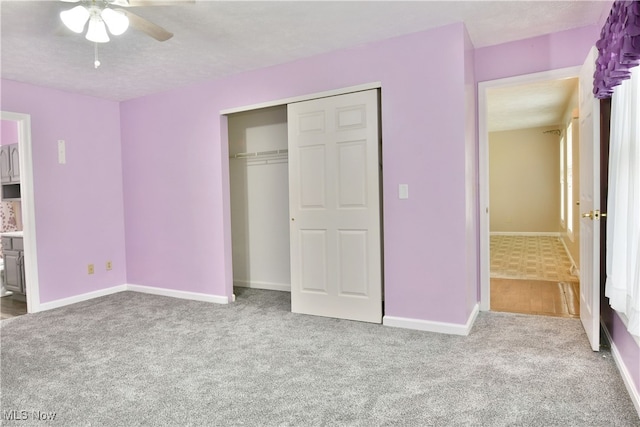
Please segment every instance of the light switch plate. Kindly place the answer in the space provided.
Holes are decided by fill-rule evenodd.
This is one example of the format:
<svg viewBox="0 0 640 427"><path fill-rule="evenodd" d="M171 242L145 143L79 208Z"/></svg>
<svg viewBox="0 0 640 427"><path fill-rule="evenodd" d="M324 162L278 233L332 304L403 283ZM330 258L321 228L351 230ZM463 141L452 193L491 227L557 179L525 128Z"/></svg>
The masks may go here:
<svg viewBox="0 0 640 427"><path fill-rule="evenodd" d="M64 140L58 140L58 160L59 164L66 164L66 149L65 145L66 145Z"/></svg>
<svg viewBox="0 0 640 427"><path fill-rule="evenodd" d="M409 195L408 184L399 184L399 199L408 199L409 197Z"/></svg>

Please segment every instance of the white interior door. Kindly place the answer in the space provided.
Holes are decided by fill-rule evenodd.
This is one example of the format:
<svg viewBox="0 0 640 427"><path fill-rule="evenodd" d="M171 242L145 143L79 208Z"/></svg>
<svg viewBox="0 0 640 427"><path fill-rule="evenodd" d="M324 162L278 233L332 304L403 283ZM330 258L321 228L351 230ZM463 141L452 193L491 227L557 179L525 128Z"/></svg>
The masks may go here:
<svg viewBox="0 0 640 427"><path fill-rule="evenodd" d="M289 173L291 268L291 290L292 312L378 323L382 321L382 295L379 170L378 91L370 90L290 104L288 110Z"/></svg>
<svg viewBox="0 0 640 427"><path fill-rule="evenodd" d="M592 93L594 72L597 55L597 48L592 48L581 70L579 82L580 106L579 116L580 126L580 210L581 214L580 233L580 317L593 350L598 352L600 339L599 333L600 303L600 156L600 123L599 102Z"/></svg>

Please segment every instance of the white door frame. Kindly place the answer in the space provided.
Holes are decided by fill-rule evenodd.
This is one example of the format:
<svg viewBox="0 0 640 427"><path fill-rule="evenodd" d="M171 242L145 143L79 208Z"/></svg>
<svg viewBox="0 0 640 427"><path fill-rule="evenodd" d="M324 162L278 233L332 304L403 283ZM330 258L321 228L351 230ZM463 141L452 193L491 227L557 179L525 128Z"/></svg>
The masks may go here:
<svg viewBox="0 0 640 427"><path fill-rule="evenodd" d="M578 66L504 78L478 83L478 114L479 136L479 203L480 225L480 284L481 288L480 311L490 311L490 244L489 175L489 155L488 118L487 104L488 90L492 88L512 86L551 80L579 77L581 67Z"/></svg>
<svg viewBox="0 0 640 427"><path fill-rule="evenodd" d="M35 209L34 200L33 177L32 141L31 136L31 116L27 114L1 111L0 116L2 120L14 121L18 123L20 170L21 201L24 236L24 247L25 277L27 312L32 313L40 311L39 281L36 244Z"/></svg>

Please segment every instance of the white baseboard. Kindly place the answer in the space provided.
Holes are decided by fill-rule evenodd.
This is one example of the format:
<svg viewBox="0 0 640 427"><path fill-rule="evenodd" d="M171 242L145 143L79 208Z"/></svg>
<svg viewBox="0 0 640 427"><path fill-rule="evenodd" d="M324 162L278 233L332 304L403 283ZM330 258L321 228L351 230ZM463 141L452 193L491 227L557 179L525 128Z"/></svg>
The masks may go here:
<svg viewBox="0 0 640 427"><path fill-rule="evenodd" d="M564 240L561 236L560 240L570 261L572 265L571 274L577 276L578 278L580 277L580 273L579 269L566 244Z"/></svg>
<svg viewBox="0 0 640 427"><path fill-rule="evenodd" d="M391 327L395 327L409 329L448 334L467 336L470 332L479 312L479 306L477 303L473 309L465 325L450 323L398 317L388 316L383 316L383 325Z"/></svg>
<svg viewBox="0 0 640 427"><path fill-rule="evenodd" d="M556 232L500 232L492 231L489 236L533 236L554 237L560 237L562 233Z"/></svg>
<svg viewBox="0 0 640 427"><path fill-rule="evenodd" d="M602 328L611 346L611 353L622 378L626 388L634 405L639 417L640 417L640 393L636 387L626 365L625 365L617 348L608 330L604 324L602 324Z"/></svg>
<svg viewBox="0 0 640 427"><path fill-rule="evenodd" d="M181 291L170 289L162 288L131 284L126 284L127 290L132 291L156 295L165 296L176 298L215 303L224 304L229 304L229 298L225 296L221 296L185 291Z"/></svg>
<svg viewBox="0 0 640 427"><path fill-rule="evenodd" d="M45 303L40 304L37 311L45 311L88 300L120 292L127 290L127 285L119 285L113 287L91 292L86 293L66 298L64 298Z"/></svg>
<svg viewBox="0 0 640 427"><path fill-rule="evenodd" d="M233 286L250 288L257 289L270 290L291 292L291 284L286 284L267 282L255 281L251 281L235 280Z"/></svg>
<svg viewBox="0 0 640 427"><path fill-rule="evenodd" d="M38 311L44 311L92 299L125 291L130 291L170 297L184 299L223 304L229 304L229 298L225 296L221 296L184 291L179 291L170 289L153 287L131 284L125 284L74 296L60 299L45 303L39 304Z"/></svg>

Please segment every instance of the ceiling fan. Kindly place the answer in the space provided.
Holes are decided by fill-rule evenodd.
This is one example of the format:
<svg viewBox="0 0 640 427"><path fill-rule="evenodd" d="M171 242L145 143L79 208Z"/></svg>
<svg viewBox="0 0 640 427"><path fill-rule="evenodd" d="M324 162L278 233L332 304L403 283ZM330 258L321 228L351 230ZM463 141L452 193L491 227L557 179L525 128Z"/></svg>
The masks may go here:
<svg viewBox="0 0 640 427"><path fill-rule="evenodd" d="M85 36L89 40L96 43L105 43L110 41L109 33L115 36L122 34L127 30L129 26L141 31L159 41L166 41L174 35L165 29L124 8L144 6L159 6L194 3L194 0L66 0L60 0L64 2L80 4L70 9L61 12L60 17L67 28L76 33L82 34L89 23Z"/></svg>

